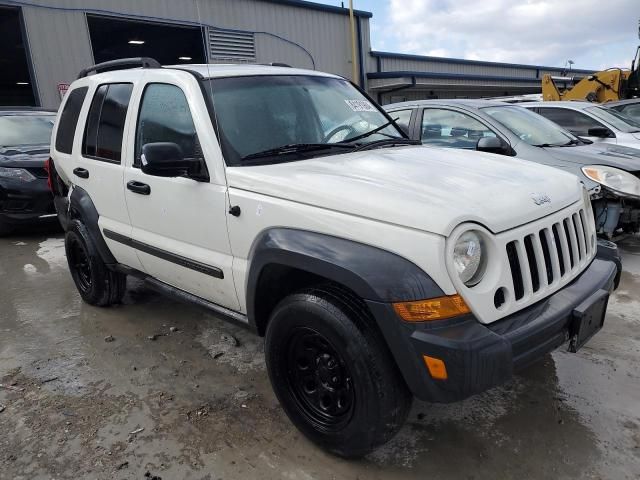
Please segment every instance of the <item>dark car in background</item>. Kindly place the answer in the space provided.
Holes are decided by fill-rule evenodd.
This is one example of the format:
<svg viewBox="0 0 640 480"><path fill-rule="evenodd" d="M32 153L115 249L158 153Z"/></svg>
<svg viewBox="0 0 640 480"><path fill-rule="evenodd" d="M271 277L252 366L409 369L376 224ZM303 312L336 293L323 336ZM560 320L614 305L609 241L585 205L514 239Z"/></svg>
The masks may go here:
<svg viewBox="0 0 640 480"><path fill-rule="evenodd" d="M13 108L0 108L0 235L6 235L19 226L43 222L58 222L53 202L53 197L48 186L48 176L45 164L49 157L49 149L51 133L56 112L39 109Z"/></svg>

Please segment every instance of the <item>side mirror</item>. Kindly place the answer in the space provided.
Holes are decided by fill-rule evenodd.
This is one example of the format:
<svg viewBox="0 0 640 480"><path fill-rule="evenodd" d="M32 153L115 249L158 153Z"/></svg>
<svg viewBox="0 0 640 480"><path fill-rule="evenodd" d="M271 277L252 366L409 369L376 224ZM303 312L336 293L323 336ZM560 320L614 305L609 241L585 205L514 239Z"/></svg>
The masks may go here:
<svg viewBox="0 0 640 480"><path fill-rule="evenodd" d="M203 167L203 161L195 159L185 159L181 148L178 144L170 142L156 142L144 144L142 148L141 163L141 169L143 173L154 176L167 177L189 176L197 180L204 180L202 173Z"/></svg>
<svg viewBox="0 0 640 480"><path fill-rule="evenodd" d="M613 138L614 136L612 131L605 127L600 126L598 127L592 127L588 129L588 136L592 137L603 138Z"/></svg>
<svg viewBox="0 0 640 480"><path fill-rule="evenodd" d="M508 149L499 138L495 137L483 137L478 140L476 146L476 150L489 153L500 154L508 154Z"/></svg>

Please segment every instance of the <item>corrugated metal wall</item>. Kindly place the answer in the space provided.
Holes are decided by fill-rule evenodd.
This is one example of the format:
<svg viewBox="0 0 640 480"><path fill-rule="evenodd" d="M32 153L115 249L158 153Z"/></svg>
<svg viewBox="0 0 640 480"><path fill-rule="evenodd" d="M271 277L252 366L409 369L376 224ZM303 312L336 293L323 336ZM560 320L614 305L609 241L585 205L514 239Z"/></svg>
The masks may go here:
<svg viewBox="0 0 640 480"><path fill-rule="evenodd" d="M396 101L400 97L410 100L436 97L443 98L466 97L471 98L541 92L541 76L546 73L557 75L562 73L562 68L545 67L533 65L507 64L446 58L422 57L414 55L395 54L386 52L372 52L371 57L374 63L370 68L369 88L382 104ZM584 75L591 72L578 69L571 74Z"/></svg>
<svg viewBox="0 0 640 480"><path fill-rule="evenodd" d="M433 61L424 61L401 58L382 58L382 71L415 71L428 72L451 73L468 74L494 76L494 75L527 78L531 78L536 76L536 68L527 69L504 66L493 66L464 63Z"/></svg>
<svg viewBox="0 0 640 480"><path fill-rule="evenodd" d="M114 12L123 16L145 16L150 21L166 21L180 23L198 22L210 26L256 32L256 61L261 63L282 62L303 68L313 68L311 56L315 62L316 69L351 77L349 15L255 0L30 0L30 3L55 8L22 7L40 99L43 106L53 108L59 104L58 83L72 81L79 70L93 63L92 53L84 12L110 14ZM360 17L363 48L367 55L370 48L368 18ZM281 36L288 41L274 37L268 34ZM303 46L308 53L293 43ZM65 9L76 9L81 11L70 11Z"/></svg>

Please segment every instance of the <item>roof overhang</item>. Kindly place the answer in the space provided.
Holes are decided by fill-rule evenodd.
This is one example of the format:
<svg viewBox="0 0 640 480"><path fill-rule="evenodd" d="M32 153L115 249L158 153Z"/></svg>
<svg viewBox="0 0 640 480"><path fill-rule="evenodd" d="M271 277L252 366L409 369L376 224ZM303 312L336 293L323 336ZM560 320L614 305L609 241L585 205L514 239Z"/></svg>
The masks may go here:
<svg viewBox="0 0 640 480"><path fill-rule="evenodd" d="M537 69L547 71L563 71L563 67L554 67L526 64L507 63L487 61L462 59L446 57L440 57L420 55L377 51L371 51L370 54L372 57L419 61L440 63L469 65L495 67L513 68L522 69ZM571 73L580 73L591 74L597 70L571 69Z"/></svg>
<svg viewBox="0 0 640 480"><path fill-rule="evenodd" d="M317 3L304 0L261 0L267 2L303 8L327 12L341 14L349 15L349 9L341 7ZM358 10L354 10L354 15L365 18L372 18L372 13L368 11Z"/></svg>

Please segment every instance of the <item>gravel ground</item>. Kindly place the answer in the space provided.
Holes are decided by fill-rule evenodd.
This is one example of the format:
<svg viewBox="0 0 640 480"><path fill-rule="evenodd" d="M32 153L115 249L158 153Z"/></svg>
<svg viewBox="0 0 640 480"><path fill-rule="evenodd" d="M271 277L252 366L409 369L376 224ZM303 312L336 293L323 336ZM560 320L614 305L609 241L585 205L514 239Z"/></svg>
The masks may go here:
<svg viewBox="0 0 640 480"><path fill-rule="evenodd" d="M406 426L393 441L360 461L345 461L321 452L297 432L285 416L271 390L265 370L262 340L203 311L161 296L130 280L124 305L105 310L82 304L68 272L61 233L22 233L0 240L0 385L0 479L276 479L524 479L529 478L640 479L640 239L630 239L621 244L625 266L621 287L612 297L604 329L576 355L559 350L515 377L511 383L453 405L432 405L416 401Z"/></svg>

